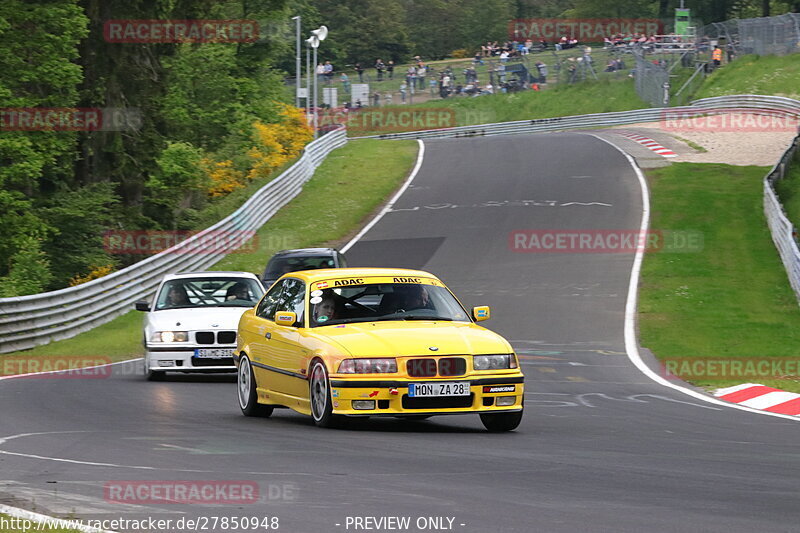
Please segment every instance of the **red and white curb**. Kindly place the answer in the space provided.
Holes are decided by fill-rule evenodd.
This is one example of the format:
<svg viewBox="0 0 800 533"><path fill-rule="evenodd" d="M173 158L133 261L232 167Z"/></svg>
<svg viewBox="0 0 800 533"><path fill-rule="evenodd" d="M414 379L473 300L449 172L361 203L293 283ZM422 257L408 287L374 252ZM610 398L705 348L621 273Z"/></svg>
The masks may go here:
<svg viewBox="0 0 800 533"><path fill-rule="evenodd" d="M654 152L666 158L677 157L678 154L654 141L653 139L636 134L624 132L621 132L620 135L627 137L644 146Z"/></svg>
<svg viewBox="0 0 800 533"><path fill-rule="evenodd" d="M716 390L713 395L723 400L740 405L773 413L800 416L800 394L788 392L758 384L749 383Z"/></svg>

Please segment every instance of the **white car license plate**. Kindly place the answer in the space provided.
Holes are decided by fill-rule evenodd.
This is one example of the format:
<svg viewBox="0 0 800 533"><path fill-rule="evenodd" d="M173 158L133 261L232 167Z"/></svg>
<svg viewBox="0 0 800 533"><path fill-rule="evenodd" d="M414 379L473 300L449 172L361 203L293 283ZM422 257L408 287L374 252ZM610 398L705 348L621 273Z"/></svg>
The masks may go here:
<svg viewBox="0 0 800 533"><path fill-rule="evenodd" d="M195 357L208 358L219 358L232 357L235 349L229 348L204 348L202 349L195 349L194 354Z"/></svg>
<svg viewBox="0 0 800 533"><path fill-rule="evenodd" d="M409 383L409 397L426 397L449 396L468 396L470 393L470 382L466 381L460 382L441 382L419 383Z"/></svg>

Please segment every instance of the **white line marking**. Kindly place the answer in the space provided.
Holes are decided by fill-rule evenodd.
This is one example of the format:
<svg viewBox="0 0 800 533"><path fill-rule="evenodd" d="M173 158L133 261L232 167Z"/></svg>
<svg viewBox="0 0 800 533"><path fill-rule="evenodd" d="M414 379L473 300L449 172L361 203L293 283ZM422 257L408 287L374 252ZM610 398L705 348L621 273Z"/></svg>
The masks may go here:
<svg viewBox="0 0 800 533"><path fill-rule="evenodd" d="M188 469L181 469L158 467L97 462L86 461L45 456L0 450L0 455L7 455L35 459L91 466L107 467L124 469L147 470L159 470L189 473L218 473L219 471L210 470ZM92 431L57 431L53 432L39 432L18 434L5 437L0 437L0 447L11 440L29 436L52 435L78 433L95 433ZM274 475L288 475L311 476L316 474L292 472L291 473L281 472L249 472L227 472L231 474Z"/></svg>
<svg viewBox="0 0 800 533"><path fill-rule="evenodd" d="M117 365L138 361L144 358L138 358L122 361L87 367L83 367L74 369L70 369L36 372L4 376L0 376L0 381L24 377L29 376L59 373L75 372L81 370L85 370ZM0 356L1 360L4 356ZM47 357L46 355L41 357Z"/></svg>
<svg viewBox="0 0 800 533"><path fill-rule="evenodd" d="M746 383L744 384L738 385L720 389L714 390L713 394L718 397L722 396L743 390L749 388L756 386L760 386L761 385L750 383Z"/></svg>
<svg viewBox="0 0 800 533"><path fill-rule="evenodd" d="M373 227L386 213L390 211L396 202L409 186L416 176L420 168L424 158L425 146L422 140L418 138L419 149L415 166L404 184L378 214L349 242L339 251L344 254Z"/></svg>
<svg viewBox="0 0 800 533"><path fill-rule="evenodd" d="M661 385L710 403L753 413L781 418L789 420L798 421L798 417L763 411L732 403L723 401L707 395L672 383L660 376L649 368L642 359L638 347L638 340L636 336L636 314L639 278L643 259L643 251L640 247L636 252L631 272L625 311L624 336L626 351L629 359L644 375ZM612 142L593 134L587 133L611 146L622 154L627 160L636 173L641 188L642 198L642 215L640 231L646 232L649 226L650 209L649 204L649 190L644 175L631 156Z"/></svg>

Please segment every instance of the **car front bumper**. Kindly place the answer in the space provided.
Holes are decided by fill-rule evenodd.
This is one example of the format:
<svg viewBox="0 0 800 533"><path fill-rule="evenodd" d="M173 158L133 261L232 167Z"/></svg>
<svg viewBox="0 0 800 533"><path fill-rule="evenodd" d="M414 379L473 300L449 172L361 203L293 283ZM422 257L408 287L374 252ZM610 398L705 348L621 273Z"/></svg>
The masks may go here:
<svg viewBox="0 0 800 533"><path fill-rule="evenodd" d="M219 372L223 371L232 372L236 370L232 356L228 357L195 357L195 348L210 348L206 346L157 347L153 346L146 346L145 363L151 371L188 372ZM235 345L230 346L214 346L215 349L235 349Z"/></svg>
<svg viewBox="0 0 800 533"><path fill-rule="evenodd" d="M505 412L513 412L522 410L524 401L524 375L505 375L444 379L363 380L343 379L332 375L330 382L333 413L338 415L355 416L415 416L441 414L455 414ZM470 396L454 396L414 397L409 396L409 383L434 383L439 382L470 381ZM374 409L355 409L352 402L374 400Z"/></svg>

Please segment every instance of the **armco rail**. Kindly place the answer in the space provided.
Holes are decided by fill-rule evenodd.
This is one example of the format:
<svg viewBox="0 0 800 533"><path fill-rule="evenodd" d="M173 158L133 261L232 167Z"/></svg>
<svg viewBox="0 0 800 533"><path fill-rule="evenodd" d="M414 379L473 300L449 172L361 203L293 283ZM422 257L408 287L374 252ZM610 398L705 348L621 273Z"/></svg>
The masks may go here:
<svg viewBox="0 0 800 533"><path fill-rule="evenodd" d="M183 271L202 270L212 265L226 254L220 253L181 252L207 235L221 232L233 236L245 236L258 229L282 207L300 192L304 183L312 176L316 168L332 150L348 142L344 128L330 133L309 144L298 161L274 180L259 190L231 215L205 230L170 249L107 276L77 286L40 294L0 299L0 353L5 353L68 338L107 322L131 309L132 303L151 294L164 274Z"/></svg>
<svg viewBox="0 0 800 533"><path fill-rule="evenodd" d="M106 322L128 310L133 302L151 293L165 273L205 268L217 261L222 255L199 255L174 253L169 250L116 273L80 286L47 293L16 298L0 299L0 353L27 348L72 336ZM800 115L800 101L787 98L752 95L737 95L698 100L688 107L659 108L458 127L454 128L369 136L381 139L418 139L511 134L594 128L663 120L668 112L670 117L748 110L759 113ZM205 231L253 230L258 228L282 206L297 194L316 166L330 151L346 142L345 131L339 130L311 143L300 161L257 193L232 215ZM794 229L785 216L771 186L771 177L782 173L791 156L788 152L765 180L765 210L772 234L790 277L792 285L800 298L800 253L792 235Z"/></svg>

